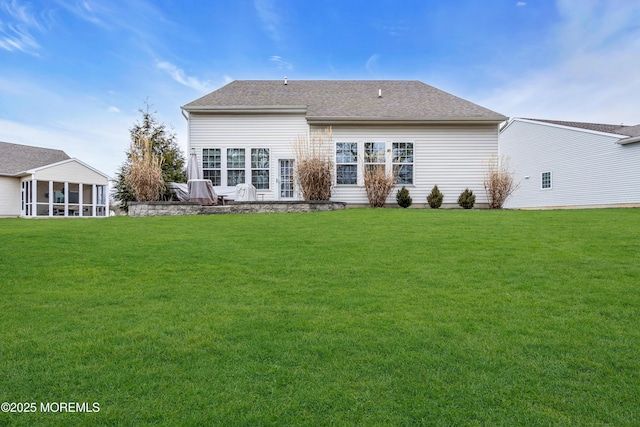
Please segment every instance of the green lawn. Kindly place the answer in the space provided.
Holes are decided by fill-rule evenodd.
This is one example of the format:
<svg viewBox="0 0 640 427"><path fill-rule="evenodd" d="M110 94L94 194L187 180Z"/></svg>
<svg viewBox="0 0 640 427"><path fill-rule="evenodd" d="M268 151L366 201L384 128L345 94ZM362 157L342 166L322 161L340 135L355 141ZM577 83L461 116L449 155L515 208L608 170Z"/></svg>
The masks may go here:
<svg viewBox="0 0 640 427"><path fill-rule="evenodd" d="M98 413L0 413L0 425L452 425L576 425L640 425L640 209L565 211L448 211L381 209L358 209L308 214L270 214L186 217L35 220L0 219L0 402L99 402Z"/></svg>

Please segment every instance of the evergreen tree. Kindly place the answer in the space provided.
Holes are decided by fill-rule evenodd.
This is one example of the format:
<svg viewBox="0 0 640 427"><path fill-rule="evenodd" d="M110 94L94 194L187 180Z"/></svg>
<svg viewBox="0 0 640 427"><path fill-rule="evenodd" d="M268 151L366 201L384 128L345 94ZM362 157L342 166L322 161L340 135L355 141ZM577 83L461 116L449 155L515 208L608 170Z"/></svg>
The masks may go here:
<svg viewBox="0 0 640 427"><path fill-rule="evenodd" d="M178 144L176 135L172 130L167 128L164 123L160 123L156 117L157 111L151 111L152 105L146 100L144 109L138 109L142 116L129 130L132 142L148 136L151 142L153 153L162 159L162 177L165 183L170 182L186 182L185 157ZM113 198L120 202L120 207L126 211L128 207L128 203L136 200L132 192L127 186L126 177L131 166L131 152L127 150L125 162L120 167L117 173L113 190ZM169 200L171 195L167 189L162 198Z"/></svg>
<svg viewBox="0 0 640 427"><path fill-rule="evenodd" d="M412 199L410 196L409 191L404 185L397 193L396 198L398 205L402 207L403 208L408 208L412 203Z"/></svg>
<svg viewBox="0 0 640 427"><path fill-rule="evenodd" d="M467 209L472 209L475 203L476 196L473 193L469 188L466 188L460 195L458 199L458 203L462 208Z"/></svg>
<svg viewBox="0 0 640 427"><path fill-rule="evenodd" d="M438 188L436 184L429 195L427 195L427 200L431 208L436 209L441 207L443 200L443 195Z"/></svg>

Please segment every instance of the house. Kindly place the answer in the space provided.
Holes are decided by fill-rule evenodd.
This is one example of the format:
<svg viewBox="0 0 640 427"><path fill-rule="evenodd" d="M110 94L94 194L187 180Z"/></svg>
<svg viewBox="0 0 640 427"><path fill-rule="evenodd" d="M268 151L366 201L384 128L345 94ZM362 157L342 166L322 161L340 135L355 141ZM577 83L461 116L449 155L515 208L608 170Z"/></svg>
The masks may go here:
<svg viewBox="0 0 640 427"><path fill-rule="evenodd" d="M640 206L640 125L631 126L532 119L514 118L501 131L499 138L499 150L501 155L510 157L510 164L520 185L505 204L505 208L570 208L620 206Z"/></svg>
<svg viewBox="0 0 640 427"><path fill-rule="evenodd" d="M64 151L4 142L0 142L0 217L103 217L107 215L107 194L108 176L76 159L69 157Z"/></svg>
<svg viewBox="0 0 640 427"><path fill-rule="evenodd" d="M366 164L381 164L390 172L395 170L398 174L397 185L408 187L415 205L426 204L426 197L436 184L444 194L444 205L456 206L459 194L468 187L476 193L478 204L486 203L483 186L484 163L498 152L498 125L508 118L502 115L418 81L360 81L320 80L298 81L285 79L281 81L234 81L215 91L181 107L188 122L188 147L196 152L205 178L211 179L217 192L227 193L240 183L249 182L257 188L258 200L295 200L299 198L294 184L293 169L296 160L293 145L296 138L332 128L332 139L330 149L335 165L334 175L335 183L331 199L357 205L369 203L364 188L363 170ZM395 190L387 201L395 203Z"/></svg>

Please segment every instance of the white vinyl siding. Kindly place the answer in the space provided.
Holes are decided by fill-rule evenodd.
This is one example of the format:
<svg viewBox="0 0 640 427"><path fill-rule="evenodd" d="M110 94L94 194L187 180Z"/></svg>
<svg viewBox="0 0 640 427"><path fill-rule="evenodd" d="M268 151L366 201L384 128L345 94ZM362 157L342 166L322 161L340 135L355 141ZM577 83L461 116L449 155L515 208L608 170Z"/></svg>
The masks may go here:
<svg viewBox="0 0 640 427"><path fill-rule="evenodd" d="M16 217L20 215L20 179L13 177L0 177L0 217Z"/></svg>
<svg viewBox="0 0 640 427"><path fill-rule="evenodd" d="M538 122L514 120L503 131L500 136L500 155L510 156L510 164L515 173L515 180L521 185L505 204L506 208L532 208L613 205L632 205L640 203L640 143L620 145L616 136L573 128L560 127ZM542 172L552 171L552 191L542 189Z"/></svg>
<svg viewBox="0 0 640 427"><path fill-rule="evenodd" d="M221 148L224 157L228 148L245 149L245 180L251 183L255 172L256 182L263 182L265 174L268 170L268 189L261 189L257 188L262 200L277 200L278 159L295 159L293 144L298 135L306 136L309 130L304 114L217 114L191 113L188 126L189 142L190 148L195 148L201 165L203 149ZM263 151L259 167L253 168L251 164L251 149L268 149L268 168L263 167L265 158ZM235 188L228 185L226 177L222 177L221 185L215 188L217 192L229 194L234 192ZM226 159L222 159L223 168L227 166Z"/></svg>
<svg viewBox="0 0 640 427"><path fill-rule="evenodd" d="M393 149L392 142L413 142L413 184L398 184L397 189L404 185L408 188L415 204L427 205L426 197L436 184L444 195L443 203L452 206L457 206L457 198L466 187L470 188L477 197L476 205L486 203L483 181L487 161L498 151L497 141L498 129L496 124L426 125L364 125L332 125L333 140L337 142L359 142L364 150L364 142L374 142L383 141L387 143L386 148ZM356 204L368 204L361 177L361 168L358 172L358 186L335 185L331 199ZM395 203L396 190L394 190L386 202ZM311 131L322 130L324 126L313 126Z"/></svg>

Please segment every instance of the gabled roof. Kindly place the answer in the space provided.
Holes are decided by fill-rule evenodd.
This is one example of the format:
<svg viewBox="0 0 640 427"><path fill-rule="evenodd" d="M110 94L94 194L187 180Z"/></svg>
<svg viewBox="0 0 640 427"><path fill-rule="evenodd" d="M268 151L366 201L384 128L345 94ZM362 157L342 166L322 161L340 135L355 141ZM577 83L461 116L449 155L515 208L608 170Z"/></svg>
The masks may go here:
<svg viewBox="0 0 640 427"><path fill-rule="evenodd" d="M233 82L182 107L187 112L267 112L271 110L287 110L304 112L308 121L338 120L409 121L477 121L500 122L506 120L505 116L418 81L374 80L288 80L286 84L281 80L243 80Z"/></svg>
<svg viewBox="0 0 640 427"><path fill-rule="evenodd" d="M59 162L70 158L64 151L4 142L0 142L0 175L8 175L12 176L28 170Z"/></svg>
<svg viewBox="0 0 640 427"><path fill-rule="evenodd" d="M530 120L540 122L544 122L564 126L578 128L607 133L616 134L628 137L636 137L640 136L640 125L630 126L623 125L605 124L595 123L560 121L556 120L536 119L530 118L524 120Z"/></svg>

